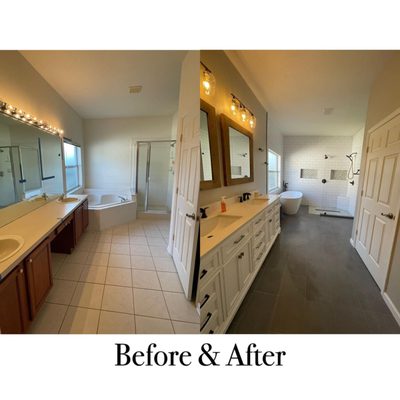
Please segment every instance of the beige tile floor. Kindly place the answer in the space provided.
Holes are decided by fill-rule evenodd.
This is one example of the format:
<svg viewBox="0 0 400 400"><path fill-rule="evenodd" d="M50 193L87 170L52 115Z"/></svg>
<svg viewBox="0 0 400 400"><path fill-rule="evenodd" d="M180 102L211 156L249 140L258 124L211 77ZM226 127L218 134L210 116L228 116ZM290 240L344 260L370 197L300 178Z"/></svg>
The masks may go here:
<svg viewBox="0 0 400 400"><path fill-rule="evenodd" d="M169 231L169 220L140 219L128 225L123 225L98 233L88 232L83 235L77 247L71 255L52 253L54 285L30 329L30 333L138 333L142 334L175 333L199 333L199 317L193 303L186 300L172 259L166 249Z"/></svg>

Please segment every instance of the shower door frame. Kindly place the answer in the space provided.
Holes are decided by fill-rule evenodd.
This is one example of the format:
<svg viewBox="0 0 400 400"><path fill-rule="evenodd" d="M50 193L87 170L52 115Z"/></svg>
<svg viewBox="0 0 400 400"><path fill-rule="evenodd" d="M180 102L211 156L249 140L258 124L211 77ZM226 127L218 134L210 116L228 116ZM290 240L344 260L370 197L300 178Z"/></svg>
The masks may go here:
<svg viewBox="0 0 400 400"><path fill-rule="evenodd" d="M149 188L150 165L151 157L151 143L172 143L176 144L176 140L172 139L156 139L152 140L140 140L136 142L136 182L135 186L136 188L136 192L138 191L139 169L139 148L141 144L146 144L147 146L146 174L145 175L146 180L145 191L145 195L144 212L148 212L155 211L148 208Z"/></svg>

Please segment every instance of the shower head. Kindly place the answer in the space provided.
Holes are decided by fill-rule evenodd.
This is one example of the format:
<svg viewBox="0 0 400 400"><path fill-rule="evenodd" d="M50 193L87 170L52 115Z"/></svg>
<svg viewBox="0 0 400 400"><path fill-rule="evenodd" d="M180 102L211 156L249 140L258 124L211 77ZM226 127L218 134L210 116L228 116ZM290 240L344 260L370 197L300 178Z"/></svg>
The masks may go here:
<svg viewBox="0 0 400 400"><path fill-rule="evenodd" d="M345 156L351 160L353 159L353 155L357 155L357 152L354 152L349 155L347 155Z"/></svg>

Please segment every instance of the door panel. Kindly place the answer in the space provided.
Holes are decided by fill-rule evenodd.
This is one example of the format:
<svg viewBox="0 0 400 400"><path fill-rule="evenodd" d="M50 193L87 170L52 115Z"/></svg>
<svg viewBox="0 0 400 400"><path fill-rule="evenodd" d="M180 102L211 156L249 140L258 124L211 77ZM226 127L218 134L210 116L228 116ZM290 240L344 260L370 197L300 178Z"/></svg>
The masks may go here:
<svg viewBox="0 0 400 400"><path fill-rule="evenodd" d="M380 288L384 290L395 234L400 205L400 164L399 160L400 148L400 114L370 134L366 165L367 169L363 190L365 194L361 197L360 214L356 240L356 248L361 257Z"/></svg>
<svg viewBox="0 0 400 400"><path fill-rule="evenodd" d="M178 184L177 198L175 216L175 224L173 244L173 257L186 297L190 299L192 292L194 268L196 245L198 237L198 225L197 216L198 200L200 181L200 145L199 122L199 113L196 108L196 112L185 115L181 120L181 142Z"/></svg>
<svg viewBox="0 0 400 400"><path fill-rule="evenodd" d="M380 188L379 192L378 201L383 204L387 205L390 203L390 199L395 176L397 160L398 160L398 155L395 154L384 158L383 163L383 168Z"/></svg>
<svg viewBox="0 0 400 400"><path fill-rule="evenodd" d="M368 168L368 173L366 183L365 197L369 198L373 198L376 179L378 160L377 158L370 160Z"/></svg>

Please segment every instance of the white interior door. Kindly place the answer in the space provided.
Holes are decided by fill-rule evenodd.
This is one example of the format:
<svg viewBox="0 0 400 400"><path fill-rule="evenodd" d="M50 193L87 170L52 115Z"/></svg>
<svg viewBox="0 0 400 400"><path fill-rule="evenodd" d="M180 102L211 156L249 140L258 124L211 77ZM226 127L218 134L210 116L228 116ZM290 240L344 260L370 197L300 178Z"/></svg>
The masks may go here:
<svg viewBox="0 0 400 400"><path fill-rule="evenodd" d="M356 241L356 248L361 257L381 290L384 290L395 234L400 204L400 115L397 116L379 127L370 133L368 142L365 178L363 186Z"/></svg>
<svg viewBox="0 0 400 400"><path fill-rule="evenodd" d="M186 114L181 120L181 144L176 207L173 246L172 250L174 262L184 290L187 298L191 297L192 290L196 247L198 236L198 225L197 214L200 179L200 137L199 112L198 111L191 114Z"/></svg>

